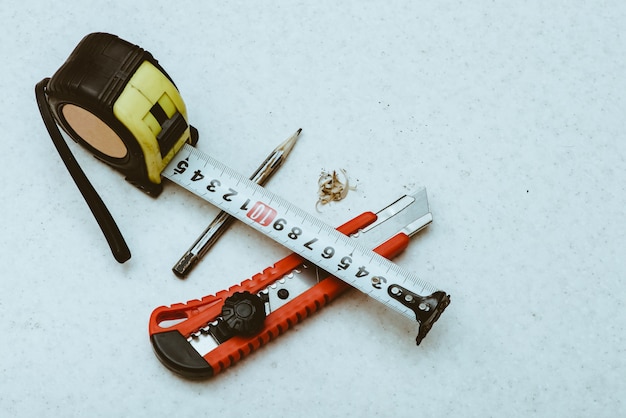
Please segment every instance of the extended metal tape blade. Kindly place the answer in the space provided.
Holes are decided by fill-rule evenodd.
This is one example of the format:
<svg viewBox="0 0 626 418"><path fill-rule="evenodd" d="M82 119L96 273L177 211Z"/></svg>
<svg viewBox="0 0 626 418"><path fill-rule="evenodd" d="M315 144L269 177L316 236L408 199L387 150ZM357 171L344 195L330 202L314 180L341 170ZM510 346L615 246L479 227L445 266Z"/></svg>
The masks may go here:
<svg viewBox="0 0 626 418"><path fill-rule="evenodd" d="M370 247L354 241L281 197L266 190L218 161L189 145L185 145L165 169L162 175L296 253L321 269L327 271L403 315L415 320L415 312L388 294L386 286L380 286L379 282L400 285L417 295L428 296L439 290L435 287L406 270L373 252ZM424 190L423 197L410 197L411 202L420 201L416 207L425 213L425 222L430 222ZM401 202L398 207L389 208L390 213L402 210L409 205L405 202Z"/></svg>

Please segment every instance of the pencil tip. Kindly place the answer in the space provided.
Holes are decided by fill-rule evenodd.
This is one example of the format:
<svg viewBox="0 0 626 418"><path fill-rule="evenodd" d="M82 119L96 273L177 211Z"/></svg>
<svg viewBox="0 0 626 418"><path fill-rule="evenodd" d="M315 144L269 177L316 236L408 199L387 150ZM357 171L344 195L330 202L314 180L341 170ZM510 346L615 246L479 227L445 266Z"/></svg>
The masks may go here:
<svg viewBox="0 0 626 418"><path fill-rule="evenodd" d="M293 135L288 138L282 143L277 147L277 150L282 150L283 154L283 156L285 156L291 151L295 144L299 136L302 131L302 129L298 129Z"/></svg>

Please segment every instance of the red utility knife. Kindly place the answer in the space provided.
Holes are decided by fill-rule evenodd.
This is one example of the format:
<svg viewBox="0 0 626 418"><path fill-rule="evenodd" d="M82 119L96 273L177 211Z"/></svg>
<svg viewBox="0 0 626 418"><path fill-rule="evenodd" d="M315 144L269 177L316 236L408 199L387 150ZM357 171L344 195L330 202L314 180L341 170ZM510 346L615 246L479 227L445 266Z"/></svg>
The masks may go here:
<svg viewBox="0 0 626 418"><path fill-rule="evenodd" d="M150 339L157 356L164 365L176 373L189 378L202 378L216 375L312 314L350 288L348 284L319 269L296 254L291 254L250 278L228 289L200 299L158 308L153 311L149 325ZM365 212L336 229L373 248L375 252L391 260L408 246L410 237L432 222L425 188L411 195L405 195L377 213ZM451 301L444 291L425 296L417 295L398 285L391 285L388 293L402 304L415 312L419 326L418 345ZM372 287L381 285L373 280Z"/></svg>

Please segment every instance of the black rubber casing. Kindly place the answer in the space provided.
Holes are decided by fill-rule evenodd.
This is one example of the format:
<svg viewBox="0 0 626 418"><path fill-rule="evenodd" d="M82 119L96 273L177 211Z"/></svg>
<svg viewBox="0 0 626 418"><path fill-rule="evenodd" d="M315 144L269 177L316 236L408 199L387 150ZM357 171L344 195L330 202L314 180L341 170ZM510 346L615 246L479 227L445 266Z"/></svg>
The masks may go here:
<svg viewBox="0 0 626 418"><path fill-rule="evenodd" d="M65 62L51 78L47 86L48 101L56 121L69 136L97 157L125 175L127 180L141 188L149 194L157 196L161 191L162 185L149 182L143 152L132 134L113 114L113 106L126 86L130 78L144 61L148 61L156 67L171 81L171 79L149 52L114 35L103 33L92 33L83 38ZM97 116L119 136L129 150L125 157L117 158L104 154L84 140L75 132L63 115L62 109L65 104L73 104L82 108Z"/></svg>

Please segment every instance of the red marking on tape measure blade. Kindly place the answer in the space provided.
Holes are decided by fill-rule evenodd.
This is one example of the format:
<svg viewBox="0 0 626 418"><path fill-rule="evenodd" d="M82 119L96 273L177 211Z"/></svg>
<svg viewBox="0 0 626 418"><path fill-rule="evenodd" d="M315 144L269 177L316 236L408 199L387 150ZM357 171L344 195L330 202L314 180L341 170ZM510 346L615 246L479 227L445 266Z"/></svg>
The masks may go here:
<svg viewBox="0 0 626 418"><path fill-rule="evenodd" d="M258 223L263 226L269 226L277 215L277 211L274 209L261 202L256 202L254 206L248 211L246 216L250 219Z"/></svg>

